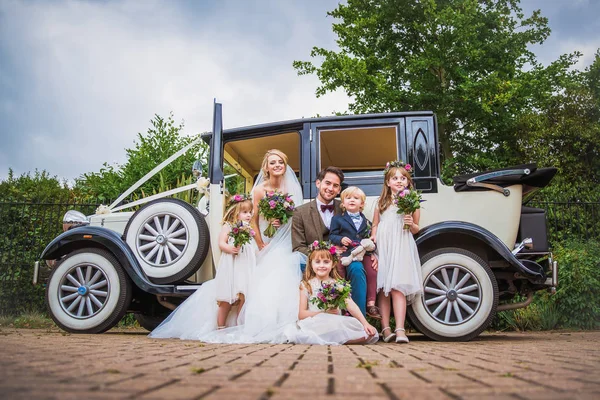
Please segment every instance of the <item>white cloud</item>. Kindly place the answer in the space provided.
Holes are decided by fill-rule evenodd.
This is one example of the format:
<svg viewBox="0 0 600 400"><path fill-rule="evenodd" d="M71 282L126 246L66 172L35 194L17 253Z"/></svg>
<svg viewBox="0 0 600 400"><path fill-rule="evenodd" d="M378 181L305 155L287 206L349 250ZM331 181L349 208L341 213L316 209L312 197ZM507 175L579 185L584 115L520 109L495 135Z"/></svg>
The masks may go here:
<svg viewBox="0 0 600 400"><path fill-rule="evenodd" d="M317 31L310 16L299 10L281 8L276 11L283 19L274 29L285 29L281 37L273 38L245 34L244 26L235 25L243 16L235 15L219 19L218 25L206 16L196 24L191 23L185 9L165 9L165 3L126 1L118 3L78 2L48 3L7 3L0 12L4 13L3 44L19 69L20 77L30 83L26 97L29 115L21 114L22 137L8 155L8 162L0 156L0 174L5 174L9 165L16 167L17 173L38 167L67 178L73 178L84 172L97 171L103 162L124 161L124 148L132 146L136 133L145 131L154 112L165 116L172 110L176 118L185 120L187 133L195 133L211 129L213 96L224 104L224 125L229 127L296 118L346 109L347 97L339 93L316 100L313 93L319 82L313 77L297 77L290 63L296 58L306 59L312 44L330 44L311 33ZM330 21L323 21L321 28L329 28Z"/></svg>

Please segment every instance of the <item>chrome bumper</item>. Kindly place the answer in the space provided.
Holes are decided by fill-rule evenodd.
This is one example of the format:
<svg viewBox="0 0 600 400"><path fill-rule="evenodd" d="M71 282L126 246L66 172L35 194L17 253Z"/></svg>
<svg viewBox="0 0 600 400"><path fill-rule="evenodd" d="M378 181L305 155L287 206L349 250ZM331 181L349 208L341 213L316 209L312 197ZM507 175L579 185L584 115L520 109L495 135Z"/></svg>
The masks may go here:
<svg viewBox="0 0 600 400"><path fill-rule="evenodd" d="M558 266L557 261L553 260L553 256L550 252L548 263L550 267L550 277L547 277L547 278L544 284L554 289L555 289L558 283Z"/></svg>

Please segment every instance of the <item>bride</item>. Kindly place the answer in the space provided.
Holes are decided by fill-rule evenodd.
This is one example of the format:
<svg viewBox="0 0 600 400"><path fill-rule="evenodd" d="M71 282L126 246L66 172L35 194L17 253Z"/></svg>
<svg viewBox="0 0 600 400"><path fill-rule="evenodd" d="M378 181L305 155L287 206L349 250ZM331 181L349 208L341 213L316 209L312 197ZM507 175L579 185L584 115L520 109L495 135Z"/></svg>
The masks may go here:
<svg viewBox="0 0 600 400"><path fill-rule="evenodd" d="M292 251L291 234L291 220L282 225L278 220L272 221L274 226L278 227L276 234L271 238L262 235L268 223L258 212L258 202L264 197L266 192L275 191L290 194L297 206L302 205L303 197L301 187L293 171L288 165L287 156L279 150L268 150L264 156L260 173L252 190L254 211L253 222L256 231L261 233L254 238L259 249L256 266L252 276L245 304L239 314L236 326L235 311L231 311L227 324L228 328L217 330L216 318L217 312L214 280L208 281L183 303L158 327L149 336L155 338L175 338L199 340L215 343L265 343L277 341L286 326L296 321L298 313L299 293L298 289L301 278L300 263L305 261L305 255Z"/></svg>

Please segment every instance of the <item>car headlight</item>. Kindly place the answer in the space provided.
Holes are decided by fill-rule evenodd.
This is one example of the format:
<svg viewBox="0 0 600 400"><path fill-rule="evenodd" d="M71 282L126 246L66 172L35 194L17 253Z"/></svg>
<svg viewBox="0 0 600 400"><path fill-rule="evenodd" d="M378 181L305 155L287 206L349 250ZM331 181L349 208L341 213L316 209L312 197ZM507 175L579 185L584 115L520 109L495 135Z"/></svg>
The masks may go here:
<svg viewBox="0 0 600 400"><path fill-rule="evenodd" d="M72 210L68 210L63 217L63 231L66 231L72 228L79 226L88 225L89 222L86 216L82 213L78 211Z"/></svg>

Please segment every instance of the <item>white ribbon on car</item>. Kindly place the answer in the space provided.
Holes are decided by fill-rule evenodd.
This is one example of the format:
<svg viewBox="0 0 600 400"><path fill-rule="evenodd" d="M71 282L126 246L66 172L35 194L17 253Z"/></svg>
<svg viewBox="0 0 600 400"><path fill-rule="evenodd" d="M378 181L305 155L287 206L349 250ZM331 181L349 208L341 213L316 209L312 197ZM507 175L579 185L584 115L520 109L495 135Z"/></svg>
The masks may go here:
<svg viewBox="0 0 600 400"><path fill-rule="evenodd" d="M191 148L200 142L201 138L195 140L175 153L149 172L114 201L108 208L110 211L116 211L130 207L134 204L142 204L146 201L140 202L141 200L116 208L114 207L117 205L134 191L155 175L157 173L173 161L185 153ZM164 197L165 193L169 193L171 194L180 192L182 188L178 188L170 191L151 196L142 200L151 201L148 199ZM196 186L196 183L184 187L188 190Z"/></svg>
<svg viewBox="0 0 600 400"><path fill-rule="evenodd" d="M133 207L142 204L144 204L153 200L165 197L192 189L198 189L197 183L193 183L188 185L163 192L147 197L138 200L113 209L111 210L114 212Z"/></svg>

